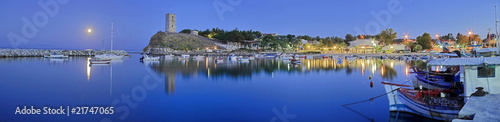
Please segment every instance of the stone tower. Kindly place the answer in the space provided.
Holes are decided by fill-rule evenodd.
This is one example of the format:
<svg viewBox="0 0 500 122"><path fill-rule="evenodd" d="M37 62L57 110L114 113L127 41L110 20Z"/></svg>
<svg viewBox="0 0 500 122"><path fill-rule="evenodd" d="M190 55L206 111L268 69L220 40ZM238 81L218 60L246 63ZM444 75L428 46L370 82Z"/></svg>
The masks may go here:
<svg viewBox="0 0 500 122"><path fill-rule="evenodd" d="M167 29L164 31L168 32L172 32L175 33L176 31L176 15L171 13L167 13L169 14L166 14L166 23L165 27L166 25L165 29Z"/></svg>

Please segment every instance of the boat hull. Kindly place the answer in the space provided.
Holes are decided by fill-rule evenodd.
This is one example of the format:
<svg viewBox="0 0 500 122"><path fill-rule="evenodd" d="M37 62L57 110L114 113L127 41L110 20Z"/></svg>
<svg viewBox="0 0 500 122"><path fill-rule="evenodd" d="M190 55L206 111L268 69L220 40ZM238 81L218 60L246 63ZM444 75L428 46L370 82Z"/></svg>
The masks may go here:
<svg viewBox="0 0 500 122"><path fill-rule="evenodd" d="M102 60L96 59L91 59L89 60L90 64L110 64L111 60L111 59Z"/></svg>

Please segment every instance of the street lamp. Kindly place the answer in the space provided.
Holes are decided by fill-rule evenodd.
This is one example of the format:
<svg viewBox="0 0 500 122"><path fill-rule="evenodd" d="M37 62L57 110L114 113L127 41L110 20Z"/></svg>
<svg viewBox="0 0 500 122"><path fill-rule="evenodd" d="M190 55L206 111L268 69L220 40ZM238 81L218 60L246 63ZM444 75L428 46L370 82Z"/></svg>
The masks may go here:
<svg viewBox="0 0 500 122"><path fill-rule="evenodd" d="M472 45L471 37L473 33L472 31L468 31L469 37L469 41L471 44Z"/></svg>

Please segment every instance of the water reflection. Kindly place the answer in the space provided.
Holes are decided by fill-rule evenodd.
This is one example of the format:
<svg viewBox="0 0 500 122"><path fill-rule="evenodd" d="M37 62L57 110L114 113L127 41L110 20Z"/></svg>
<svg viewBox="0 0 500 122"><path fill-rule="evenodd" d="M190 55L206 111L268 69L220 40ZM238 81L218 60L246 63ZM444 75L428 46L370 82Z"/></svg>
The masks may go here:
<svg viewBox="0 0 500 122"><path fill-rule="evenodd" d="M180 73L185 78L194 78L200 76L204 76L208 78L213 78L228 77L236 79L241 78L249 78L258 73L264 73L272 76L274 72L287 72L291 73L298 72L304 73L324 71L344 71L348 74L351 74L355 72L360 72L364 76L368 66L371 72L370 76L375 75L377 72L385 80L392 80L397 76L397 72L394 68L394 65L406 65L405 61L393 60L367 59L360 59L352 61L338 61L330 59L303 59L302 64L293 64L288 61L284 61L279 59L267 59L265 58L253 60L246 62L226 60L222 63L214 61L213 57L206 57L202 60L187 59L168 59L155 62L143 62L155 71L163 74L169 78L164 79L173 85L175 81L175 74ZM167 91L173 91L172 89Z"/></svg>
<svg viewBox="0 0 500 122"><path fill-rule="evenodd" d="M234 78L250 77L255 73L259 73L263 72L267 74L278 71L283 72L300 72L321 71L344 71L348 74L352 74L354 72L359 72L364 76L367 69L366 67L371 67L371 72L373 76L378 68L380 76L387 80L391 80L398 75L394 67L394 66L397 61L393 60L367 59L360 59L352 61L343 61L339 62L335 60L327 59L303 59L303 64L294 64L278 59L258 59L246 62L236 61L231 61L227 60L222 63L215 63L212 57L206 57L202 60L197 60L191 59L187 60L171 59L152 62L143 62L152 68L156 71L161 73L170 74L180 73L184 76L190 78L199 77L197 76L203 75L207 77L219 77L226 76ZM405 65L405 62L399 62L397 65Z"/></svg>

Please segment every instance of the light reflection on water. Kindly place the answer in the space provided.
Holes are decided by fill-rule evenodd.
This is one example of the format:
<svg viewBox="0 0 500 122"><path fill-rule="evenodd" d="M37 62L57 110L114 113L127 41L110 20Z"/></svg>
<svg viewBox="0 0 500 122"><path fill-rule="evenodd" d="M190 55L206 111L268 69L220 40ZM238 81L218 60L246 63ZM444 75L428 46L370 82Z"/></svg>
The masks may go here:
<svg viewBox="0 0 500 122"><path fill-rule="evenodd" d="M139 62L137 54L134 57L112 62L111 65L89 65L88 57L71 57L67 59L58 60L39 58L0 58L0 66L4 69L10 69L0 71L3 79L0 88L1 93L16 93L4 95L5 101L0 102L4 109L0 110L1 118L17 118L17 120L30 120L21 116L11 114L15 107L27 105L46 106L53 106L68 105L72 106L91 105L110 106L112 101L130 93L137 86L141 86L144 79L155 80L149 77L158 77L162 82L157 88L147 92L146 97L143 101L136 101L137 107L129 107L130 113L125 120L195 121L268 121L274 117L273 109L282 110L283 106L287 107L288 113L298 115L292 121L331 121L335 120L358 121L368 121L356 113L341 107L341 105L369 98L385 93L380 81L404 81L408 75L408 69L405 61L372 59L360 59L353 61L344 61L340 62L330 59L304 59L301 64L294 64L278 59L271 59L263 58L247 62L231 61L225 59L223 63L214 62L213 57L207 57L203 60L180 60L176 58L150 62ZM350 107L378 121L388 121L389 117L387 98L380 98L370 103L363 103ZM92 120L99 120L105 117L115 120L121 113L116 115L106 116L85 116ZM79 117L57 117L51 119L75 119ZM375 82L374 88L370 87L369 82Z"/></svg>

